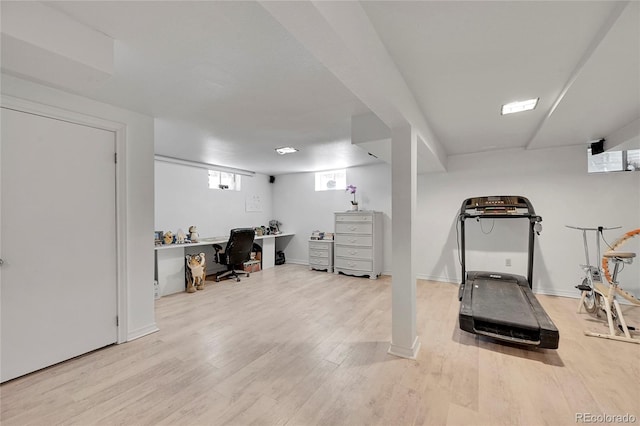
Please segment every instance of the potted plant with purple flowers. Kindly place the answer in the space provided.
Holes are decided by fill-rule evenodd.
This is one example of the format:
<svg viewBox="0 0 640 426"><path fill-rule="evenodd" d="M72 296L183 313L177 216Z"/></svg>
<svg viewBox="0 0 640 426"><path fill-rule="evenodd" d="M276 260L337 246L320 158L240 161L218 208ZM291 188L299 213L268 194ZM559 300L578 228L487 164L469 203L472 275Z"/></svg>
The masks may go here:
<svg viewBox="0 0 640 426"><path fill-rule="evenodd" d="M356 200L356 186L352 185L348 185L346 188L346 191L352 194L353 194L353 199L351 202L352 205L351 210L357 211L358 209L358 203Z"/></svg>

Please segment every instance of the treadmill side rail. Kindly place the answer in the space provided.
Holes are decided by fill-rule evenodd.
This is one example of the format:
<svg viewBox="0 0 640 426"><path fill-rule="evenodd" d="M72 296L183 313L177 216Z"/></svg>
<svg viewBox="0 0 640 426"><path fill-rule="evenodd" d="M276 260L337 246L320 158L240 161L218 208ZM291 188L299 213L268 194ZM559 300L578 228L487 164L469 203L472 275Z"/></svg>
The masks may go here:
<svg viewBox="0 0 640 426"><path fill-rule="evenodd" d="M527 288L524 292L525 295L528 299L532 309L538 321L540 328L540 348L557 349L559 345L559 331L537 299L531 290Z"/></svg>
<svg viewBox="0 0 640 426"><path fill-rule="evenodd" d="M462 330L472 333L476 333L475 332L473 317L473 312L471 306L471 294L472 286L467 281L467 285L461 285L462 294L460 297L461 302L459 316L459 325Z"/></svg>

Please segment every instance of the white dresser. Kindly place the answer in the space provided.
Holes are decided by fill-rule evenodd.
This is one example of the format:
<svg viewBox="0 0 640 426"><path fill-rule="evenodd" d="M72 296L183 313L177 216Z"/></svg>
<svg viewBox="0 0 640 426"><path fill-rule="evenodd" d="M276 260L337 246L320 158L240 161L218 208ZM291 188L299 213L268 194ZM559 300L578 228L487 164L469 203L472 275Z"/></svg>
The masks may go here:
<svg viewBox="0 0 640 426"><path fill-rule="evenodd" d="M335 213L335 224L334 271L337 275L340 272L351 275L362 276L368 275L370 279L376 279L381 274L383 265L383 246L382 238L383 234L382 223L383 218L381 212L369 211L355 211L353 212L341 212Z"/></svg>
<svg viewBox="0 0 640 426"><path fill-rule="evenodd" d="M309 240L309 269L324 270L328 272L333 272L333 240Z"/></svg>

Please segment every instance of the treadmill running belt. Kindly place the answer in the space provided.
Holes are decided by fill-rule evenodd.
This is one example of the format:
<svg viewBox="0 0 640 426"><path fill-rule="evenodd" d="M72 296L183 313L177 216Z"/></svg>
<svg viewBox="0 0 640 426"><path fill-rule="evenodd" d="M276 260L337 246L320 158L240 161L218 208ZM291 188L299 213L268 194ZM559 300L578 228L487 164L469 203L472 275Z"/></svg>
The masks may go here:
<svg viewBox="0 0 640 426"><path fill-rule="evenodd" d="M522 330L527 329L535 332L539 332L539 324L534 314L530 308L530 304L517 281L486 278L476 278L471 284L473 285L472 310L476 322L497 323L509 327L515 327Z"/></svg>

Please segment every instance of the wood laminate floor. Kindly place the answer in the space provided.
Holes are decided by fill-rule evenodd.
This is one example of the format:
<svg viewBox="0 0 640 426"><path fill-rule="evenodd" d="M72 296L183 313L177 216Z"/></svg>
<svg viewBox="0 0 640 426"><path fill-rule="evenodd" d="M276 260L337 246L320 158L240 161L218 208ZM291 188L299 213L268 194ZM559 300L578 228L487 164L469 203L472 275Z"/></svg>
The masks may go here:
<svg viewBox="0 0 640 426"><path fill-rule="evenodd" d="M577 299L542 296L538 298L560 330L560 350L530 350L499 344L458 330L457 285L423 281L417 282L417 326L422 345L417 360L407 360L388 355L391 324L391 278L371 280L313 271L298 265L282 265L236 281L207 282L206 289L193 294L179 293L156 301L158 332L125 344L106 348L1 385L1 425L284 425L413 425L575 425L577 413L635 416L640 424L640 346L583 336L584 329L606 331L604 324L576 313ZM640 325L640 308L624 307L629 322Z"/></svg>

